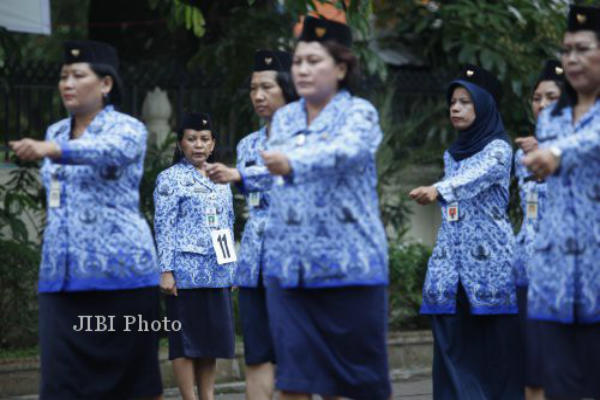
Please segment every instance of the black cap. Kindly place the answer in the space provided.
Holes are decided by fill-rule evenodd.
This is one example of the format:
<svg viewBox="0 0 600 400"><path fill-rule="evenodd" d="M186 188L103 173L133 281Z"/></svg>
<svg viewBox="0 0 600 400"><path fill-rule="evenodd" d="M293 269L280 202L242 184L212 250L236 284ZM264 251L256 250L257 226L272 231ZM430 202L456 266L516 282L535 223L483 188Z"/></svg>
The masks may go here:
<svg viewBox="0 0 600 400"><path fill-rule="evenodd" d="M256 50L254 58L254 66L253 70L254 72L271 70L281 72L289 72L291 67L292 57L290 53L282 51L262 50Z"/></svg>
<svg viewBox="0 0 600 400"><path fill-rule="evenodd" d="M538 82L550 80L553 81L564 81L564 71L562 65L559 61L555 60L547 60L545 63L544 68L539 77Z"/></svg>
<svg viewBox="0 0 600 400"><path fill-rule="evenodd" d="M316 41L320 42L327 41L334 41L347 47L352 47L352 36L351 31L348 25L323 18L317 18L310 16L306 16L304 20L302 31L298 40L307 42Z"/></svg>
<svg viewBox="0 0 600 400"><path fill-rule="evenodd" d="M467 64L462 68L460 73L456 80L462 80L473 83L487 91L493 96L498 105L502 97L502 86L499 80L490 72L480 67L471 64ZM451 85L450 89L451 89L456 85Z"/></svg>
<svg viewBox="0 0 600 400"><path fill-rule="evenodd" d="M182 120L180 127L181 132L187 129L190 129L198 131L204 130L208 130L212 131L212 124L210 116L206 113L193 112L189 113L185 113Z"/></svg>
<svg viewBox="0 0 600 400"><path fill-rule="evenodd" d="M106 65L112 67L115 71L118 71L119 65L119 59L116 49L112 46L106 43L94 41L66 41L64 44L64 63L67 64L82 62Z"/></svg>
<svg viewBox="0 0 600 400"><path fill-rule="evenodd" d="M600 31L600 8L588 6L571 5L568 16L567 29L568 32L574 32L583 30Z"/></svg>
<svg viewBox="0 0 600 400"><path fill-rule="evenodd" d="M64 42L64 51L63 64L69 64L83 62L91 64L102 70L103 73L110 75L113 79L113 88L110 93L111 101L119 103L123 90L123 85L118 72L119 68L119 58L116 49L112 46L103 42L84 40L86 41L68 41Z"/></svg>

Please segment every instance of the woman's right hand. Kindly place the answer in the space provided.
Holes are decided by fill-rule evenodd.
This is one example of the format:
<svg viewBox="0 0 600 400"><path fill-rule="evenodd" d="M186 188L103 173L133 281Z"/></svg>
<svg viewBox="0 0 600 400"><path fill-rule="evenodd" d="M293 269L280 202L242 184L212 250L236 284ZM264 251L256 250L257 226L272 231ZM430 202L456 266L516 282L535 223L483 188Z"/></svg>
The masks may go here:
<svg viewBox="0 0 600 400"><path fill-rule="evenodd" d="M221 163L216 163L212 164L208 163L205 163L205 168L208 178L215 183L222 184L241 181L241 176L239 172L236 168L231 168Z"/></svg>
<svg viewBox="0 0 600 400"><path fill-rule="evenodd" d="M515 141L518 146L522 149L525 154L529 153L532 151L536 150L538 147L538 142L535 136L528 136L528 137L524 137L516 138Z"/></svg>
<svg viewBox="0 0 600 400"><path fill-rule="evenodd" d="M161 277L160 284L160 288L162 292L168 295L172 295L177 296L177 288L176 286L174 277L172 271L162 272Z"/></svg>

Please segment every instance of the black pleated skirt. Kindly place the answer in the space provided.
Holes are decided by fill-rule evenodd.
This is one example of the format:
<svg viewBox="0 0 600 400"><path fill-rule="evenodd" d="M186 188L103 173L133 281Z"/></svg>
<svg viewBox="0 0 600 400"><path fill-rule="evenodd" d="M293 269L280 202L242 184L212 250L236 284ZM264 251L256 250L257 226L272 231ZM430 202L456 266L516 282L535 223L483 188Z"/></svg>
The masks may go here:
<svg viewBox="0 0 600 400"><path fill-rule="evenodd" d="M166 296L167 318L172 321L178 320L181 324L181 330L168 332L169 350L169 359L183 358L233 358L235 354L235 339L233 321L233 314L230 288L200 288L196 289L178 289L178 296Z"/></svg>
<svg viewBox="0 0 600 400"><path fill-rule="evenodd" d="M384 286L345 287L326 289L286 289L268 286L267 291L267 302L277 363L276 374L276 389L288 392L309 393L331 396L340 396L354 399L387 400L391 392L388 369L387 348L387 292Z"/></svg>
<svg viewBox="0 0 600 400"><path fill-rule="evenodd" d="M128 399L156 396L162 393L162 387L158 355L158 333L150 329L150 322L159 320L159 291L157 287L126 290L40 293L39 298L39 328L41 351L41 375L40 400L90 399ZM146 325L139 321L148 321L148 330L138 331L141 323L144 330Z"/></svg>
<svg viewBox="0 0 600 400"><path fill-rule="evenodd" d="M456 314L432 315L432 326L434 337L433 390L434 400L521 400L524 396L523 373L520 350L519 320L517 315L471 315L469 303L463 287L459 285Z"/></svg>

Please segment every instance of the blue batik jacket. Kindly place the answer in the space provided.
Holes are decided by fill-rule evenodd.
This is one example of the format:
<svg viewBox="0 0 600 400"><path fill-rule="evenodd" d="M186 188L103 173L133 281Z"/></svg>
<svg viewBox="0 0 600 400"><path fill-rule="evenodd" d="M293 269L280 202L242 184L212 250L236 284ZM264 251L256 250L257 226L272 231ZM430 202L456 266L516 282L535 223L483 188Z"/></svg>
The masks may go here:
<svg viewBox="0 0 600 400"><path fill-rule="evenodd" d="M242 139L237 146L237 168L242 178L242 182L239 186L246 198L249 212L249 217L246 222L241 242L240 255L234 279L234 284L243 287L258 287L262 263L263 241L263 236L268 215L269 201L269 191L273 182L273 178L264 165L260 152L266 149L267 139L267 129L264 127Z"/></svg>
<svg viewBox="0 0 600 400"><path fill-rule="evenodd" d="M460 280L465 289L473 314L500 314L517 312L515 283L512 271L514 236L507 214L512 153L510 145L503 140L494 140L477 154L457 162L447 151L444 155L445 173L443 180L433 185L438 189L443 217L436 244L429 262L423 292L423 301L421 312L427 314L455 314L457 289ZM450 222L448 216L451 208L456 206L458 220Z"/></svg>
<svg viewBox="0 0 600 400"><path fill-rule="evenodd" d="M139 184L143 171L147 132L143 124L130 116L115 111L112 106L106 106L94 119L78 139L70 139L72 119L65 119L49 127L46 134L46 140L57 143L62 151L61 159L45 159L41 171L42 180L48 195L47 223L44 235L39 281L39 292L126 289L158 285L159 275L154 245L149 227L139 210ZM51 205L50 188L57 185L60 189L60 199L58 204Z"/></svg>
<svg viewBox="0 0 600 400"><path fill-rule="evenodd" d="M568 323L600 323L600 100L586 113L575 125L572 117L573 109L567 106L559 116L551 116L552 108L542 111L537 126L539 136L555 139L545 141L539 145L544 148L555 147L562 151L559 171L546 179L548 195L544 217L540 222L540 231L534 242L534 254L531 261L528 309L531 318Z"/></svg>
<svg viewBox="0 0 600 400"><path fill-rule="evenodd" d="M155 212L155 233L160 267L162 272L173 271L176 285L178 289L207 288L231 287L235 263L218 264L216 253L211 237L211 230L229 228L233 234L234 213L231 190L228 185L215 184L196 170L192 164L184 159L159 174L154 192ZM211 221L211 215L216 214L216 220Z"/></svg>
<svg viewBox="0 0 600 400"><path fill-rule="evenodd" d="M523 215L523 219L519 233L517 233L514 254L514 268L515 278L517 286L528 286L528 272L527 272L534 249L533 245L535 237L539 229L540 220L543 218L543 212L547 195L546 186L545 182L539 182L535 179L532 179L532 173L521 163L524 156L523 150L519 149L515 154L515 175L518 181L520 204Z"/></svg>
<svg viewBox="0 0 600 400"><path fill-rule="evenodd" d="M278 177L271 190L271 206L265 233L264 268L266 279L272 279L284 287L334 287L354 285L384 285L388 283L387 243L380 217L378 204L375 154L382 137L377 112L369 102L352 96L345 90L338 92L308 127L304 99L291 103L277 111L272 122L269 148L281 151L288 157L293 173L284 178Z"/></svg>

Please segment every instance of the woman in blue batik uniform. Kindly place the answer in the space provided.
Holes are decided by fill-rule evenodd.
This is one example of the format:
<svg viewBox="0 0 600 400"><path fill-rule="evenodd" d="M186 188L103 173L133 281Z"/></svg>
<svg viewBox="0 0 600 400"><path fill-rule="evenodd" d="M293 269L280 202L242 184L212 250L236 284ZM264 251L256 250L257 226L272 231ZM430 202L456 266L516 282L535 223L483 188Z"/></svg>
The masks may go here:
<svg viewBox="0 0 600 400"><path fill-rule="evenodd" d="M234 358L234 332L230 289L234 269L233 226L234 218L231 192L228 185L216 185L207 178L204 170L206 161L211 156L216 142L210 118L207 114L193 113L184 116L181 126L177 133L177 145L173 165L158 176L154 193L155 211L155 234L161 271L161 288L166 294L167 319L180 321L182 330L169 332L169 358L172 362L176 380L184 400L195 400L194 387L197 383L200 400L213 399L216 363L216 358Z"/></svg>
<svg viewBox="0 0 600 400"><path fill-rule="evenodd" d="M537 126L537 136L549 139L540 144L540 148L526 155L523 162L538 178L546 180L548 196L539 233L535 239L529 274L528 313L530 318L542 321L543 333L541 337L544 353L544 388L547 398L563 399L600 398L600 383L597 372L600 367L600 253L600 100L600 8L572 6L568 18L568 27L563 39L562 62L566 79L563 95L556 105L541 112Z"/></svg>
<svg viewBox="0 0 600 400"><path fill-rule="evenodd" d="M264 264L268 308L277 361L276 386L282 393L281 399L310 398L311 393L360 399L387 399L390 395L386 345L388 264L386 239L379 213L376 183L375 153L382 137L377 112L369 102L351 95L347 89L356 67L356 58L350 49L352 39L348 26L328 20L307 17L294 53L292 75L296 89L301 99L281 108L273 118L269 143L270 150L262 153L266 166L277 177L271 192L271 208L265 231Z"/></svg>
<svg viewBox="0 0 600 400"><path fill-rule="evenodd" d="M130 116L115 111L111 103L118 101L122 94L118 72L118 57L114 48L104 43L87 41L65 43L65 56L58 87L64 104L71 116L48 127L45 142L26 139L10 143L19 158L30 160L44 159L41 172L43 184L47 192L47 225L45 229L39 280L39 328L41 351L41 399L159 398L162 391L158 357L158 337L156 332L145 332L142 320L130 321L135 316L149 323L158 319L159 273L151 232L139 209L139 184L143 171L147 132L143 124Z"/></svg>
<svg viewBox="0 0 600 400"><path fill-rule="evenodd" d="M256 114L266 122L265 126L243 138L237 146L237 168L229 168L222 164L216 163L206 167L209 178L217 183L235 182L246 197L250 216L246 223L241 243L240 256L234 278L234 285L239 287L239 306L244 342L244 352L246 367L246 395L249 400L268 399L272 398L274 385L274 370L275 356L269 328L265 289L262 280L262 271L263 233L268 214L269 192L274 178L264 166L260 153L265 150L272 118L277 109L295 99L295 93L289 72L291 64L291 56L288 52L260 50L255 53L254 69L250 85L250 97Z"/></svg>
<svg viewBox="0 0 600 400"><path fill-rule="evenodd" d="M523 219L520 231L517 235L514 254L514 269L517 288L517 296L523 344L523 353L525 381L525 396L527 400L544 400L543 387L543 367L540 335L543 334L538 322L527 319L527 299L528 277L527 271L533 251L533 243L536 235L539 230L539 222L542 218L547 195L545 182L537 180L525 167L521 161L524 155L536 149L538 145L538 140L535 136L516 138L516 143L521 147L515 154L514 160L515 172L519 188L520 202L523 213ZM548 60L535 86L531 104L533 115L536 121L541 110L556 101L560 96L564 75L563 70L559 62L554 60ZM538 139L544 141L544 137Z"/></svg>
<svg viewBox="0 0 600 400"><path fill-rule="evenodd" d="M431 186L414 189L409 195L420 204L428 204L438 199L442 208L443 220L429 264L423 291L422 314L431 314L434 343L433 381L435 399L502 399L511 400L523 398L523 388L520 378L518 353L514 350L519 344L516 291L512 268L514 239L511 225L507 216L512 150L497 107L501 89L500 82L488 72L476 66L468 65L463 69L459 78L450 83L447 93L451 123L459 131L458 138L444 155L445 174L442 180Z"/></svg>

